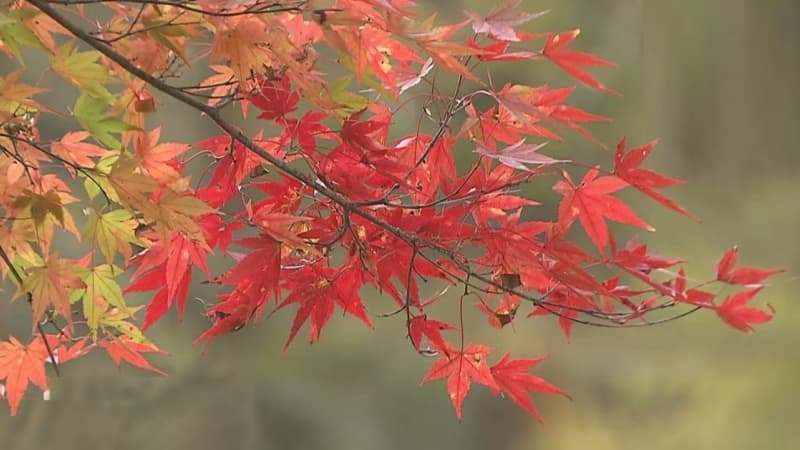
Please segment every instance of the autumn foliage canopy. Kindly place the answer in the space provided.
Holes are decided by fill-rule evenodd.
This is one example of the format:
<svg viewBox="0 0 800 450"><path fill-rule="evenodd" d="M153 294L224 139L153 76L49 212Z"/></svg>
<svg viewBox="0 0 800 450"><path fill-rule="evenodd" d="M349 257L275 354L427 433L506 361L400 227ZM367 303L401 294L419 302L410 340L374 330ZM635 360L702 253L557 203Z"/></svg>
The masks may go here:
<svg viewBox="0 0 800 450"><path fill-rule="evenodd" d="M766 279L779 271L740 266L735 248L724 253L706 281L686 274L679 259L654 254L642 240L616 238L608 222L654 231L618 194L634 190L678 214L694 219L664 191L682 182L645 167L656 142L630 145L623 138L607 147L586 128L610 120L569 103L573 90L587 88L612 95L617 93L597 79L594 69L615 64L579 50L578 31L532 32L539 14L520 11L520 0L506 2L489 11L466 11L463 21L451 23L423 15L411 0L127 0L33 0L4 2L0 10L0 183L0 267L6 300L32 314L29 336L0 336L0 391L15 415L30 382L48 394L48 377L90 352L104 352L114 361L161 373L148 358L163 351L147 338L147 330L173 309L183 316L191 286L206 283L218 296L205 302L208 327L195 341L206 347L219 337L268 319L287 329L286 347L299 337L316 342L335 313L371 328L386 320L404 321L410 349L433 362L422 382L444 380L457 417L474 382L510 400L541 421L530 393L567 394L530 372L543 358L518 357L471 341L465 315L483 315L486 327L533 327L538 320L557 320L568 340L574 324L615 327L653 325L705 309L746 333L771 318L772 311L753 304ZM577 86L554 86L524 77L499 86L492 81L493 67L532 61L558 66ZM179 103L187 115L202 116L213 135L188 142L172 142L159 117L165 101ZM555 141L588 138L606 163L596 165L572 160ZM533 181L549 183L557 201L536 202L524 189ZM392 311L369 303L377 298L368 291L377 291L397 305ZM69 107L47 101L55 79ZM26 69L32 59L48 59L44 75ZM149 294L146 306L125 301L132 292ZM62 256L65 244L84 252L75 259ZM226 263L224 271L211 271L210 259ZM52 129L70 130L62 135L47 134Z"/></svg>

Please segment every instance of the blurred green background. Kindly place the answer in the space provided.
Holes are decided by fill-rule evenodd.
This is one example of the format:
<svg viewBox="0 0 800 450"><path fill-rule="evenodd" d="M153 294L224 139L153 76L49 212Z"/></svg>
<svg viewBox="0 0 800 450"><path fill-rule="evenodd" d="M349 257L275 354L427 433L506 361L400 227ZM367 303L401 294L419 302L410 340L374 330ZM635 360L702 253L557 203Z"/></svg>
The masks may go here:
<svg viewBox="0 0 800 450"><path fill-rule="evenodd" d="M800 414L800 355L796 275L799 265L800 131L800 2L792 0L540 0L523 2L527 11L553 10L527 27L531 32L583 28L576 47L620 63L619 69L594 71L605 83L625 95L613 98L581 87L572 103L616 119L613 124L591 127L607 143L626 135L632 145L662 137L649 166L687 180L688 186L669 193L704 221L696 224L639 197L629 196L639 214L659 231L642 237L663 253L690 259L687 269L701 277L710 274L713 261L730 246L738 243L745 263L789 269L764 295L779 311L774 320L750 336L731 329L707 313L653 328L616 330L575 327L572 344L567 344L552 319L517 320L515 328L494 332L477 320L468 329L471 338L523 356L552 355L536 372L570 393L575 401L545 397L535 399L548 424L541 426L506 399L494 399L486 389L476 387L465 402L463 423L457 423L443 383L418 386L432 361L415 355L406 339L402 320L378 319L372 332L350 318L334 318L317 345L306 346L304 333L286 353L281 351L293 312L284 311L255 327L217 340L206 351L190 342L209 324L198 316L202 306L193 302L180 326L173 312L153 329L153 340L174 355L151 360L170 375L163 379L126 366L119 370L101 353L64 367L64 376L51 379L52 400L44 403L32 387L17 418L0 418L0 448L5 449L237 449L527 449L536 448L614 450L639 449L796 449ZM169 103L160 113L165 138L195 140L208 131L204 121ZM539 63L523 70L513 65L499 67L494 79L533 84L546 80L556 87L571 83L554 70ZM456 20L464 7L487 12L494 1L419 1L428 10L438 9L443 19ZM608 163L611 156L573 135L548 154L574 154ZM5 304L0 311L0 332L5 334L13 317ZM198 285L191 295L209 297Z"/></svg>

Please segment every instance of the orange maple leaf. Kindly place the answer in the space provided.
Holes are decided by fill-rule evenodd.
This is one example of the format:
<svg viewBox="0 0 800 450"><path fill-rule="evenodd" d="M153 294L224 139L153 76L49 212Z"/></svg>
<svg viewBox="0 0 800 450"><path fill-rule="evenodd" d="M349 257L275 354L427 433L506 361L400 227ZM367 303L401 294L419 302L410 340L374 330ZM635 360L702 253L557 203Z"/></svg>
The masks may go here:
<svg viewBox="0 0 800 450"><path fill-rule="evenodd" d="M6 341L0 341L0 378L5 380L3 396L9 401L11 416L16 415L20 402L29 382L32 382L44 391L48 391L48 385L44 366L48 353L42 339L37 336L28 346L24 345L12 336Z"/></svg>

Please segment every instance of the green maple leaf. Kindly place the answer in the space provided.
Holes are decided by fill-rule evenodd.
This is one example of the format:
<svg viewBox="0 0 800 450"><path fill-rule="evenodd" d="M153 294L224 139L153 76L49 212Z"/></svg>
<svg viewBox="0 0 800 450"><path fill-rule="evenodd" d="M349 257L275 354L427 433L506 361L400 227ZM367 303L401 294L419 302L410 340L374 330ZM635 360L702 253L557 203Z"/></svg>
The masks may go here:
<svg viewBox="0 0 800 450"><path fill-rule="evenodd" d="M86 93L82 93L77 100L73 110L73 114L83 128L89 132L95 140L111 149L119 149L121 145L120 141L111 134L138 129L104 112L110 103L104 100L92 96Z"/></svg>
<svg viewBox="0 0 800 450"><path fill-rule="evenodd" d="M109 305L114 306L123 311L127 311L127 306L124 301L122 290L118 283L114 279L117 274L121 273L121 269L112 265L104 264L88 269L80 269L78 270L85 285L85 294L82 301L84 314L87 324L92 331L95 331L100 324L101 320Z"/></svg>
<svg viewBox="0 0 800 450"><path fill-rule="evenodd" d="M135 236L135 228L137 223L133 218L130 212L124 209L120 209L101 214L93 209L89 211L89 217L83 235L84 239L92 241L96 243L108 263L112 262L118 250L127 259L130 255L130 248L129 243L140 244L140 240Z"/></svg>
<svg viewBox="0 0 800 450"><path fill-rule="evenodd" d="M103 55L97 51L76 52L73 43L67 43L57 49L57 53L49 57L49 66L64 79L77 87L84 93L103 101L106 105L114 101L114 97L105 86L115 80L109 73L107 68L97 62Z"/></svg>
<svg viewBox="0 0 800 450"><path fill-rule="evenodd" d="M150 343L138 327L129 321L137 311L145 306L138 306L136 307L130 307L125 310L121 309L110 309L103 314L100 319L100 327L107 328L111 328L115 329L135 342Z"/></svg>
<svg viewBox="0 0 800 450"><path fill-rule="evenodd" d="M33 11L19 9L19 10L0 12L0 41L14 56L20 63L25 63L19 47L23 46L41 48L41 44L36 35L22 22L33 14Z"/></svg>

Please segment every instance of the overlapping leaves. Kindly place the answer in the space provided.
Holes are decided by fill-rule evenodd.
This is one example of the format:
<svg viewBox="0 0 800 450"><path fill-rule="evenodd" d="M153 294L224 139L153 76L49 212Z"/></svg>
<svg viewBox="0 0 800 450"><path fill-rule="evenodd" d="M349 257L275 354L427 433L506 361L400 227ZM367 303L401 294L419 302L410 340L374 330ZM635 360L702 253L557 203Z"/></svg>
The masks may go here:
<svg viewBox="0 0 800 450"><path fill-rule="evenodd" d="M144 334L174 307L182 318L193 281L201 278L221 291L207 310L209 329L196 339L206 343L268 317L287 319L288 347L305 327L313 344L337 311L372 327L376 321L364 289L385 292L400 309L384 315L403 319L413 351L438 356L422 382L444 379L458 419L474 382L508 398L541 421L529 393L566 394L530 372L542 359L504 357L490 365L492 348L465 342L464 303L471 299L493 328L517 327L523 316L555 316L568 339L575 322L621 326L675 306L711 310L733 328L749 332L772 317L773 310L753 305L766 280L780 271L737 266L737 249L727 252L716 266L714 281L698 282L687 276L678 259L657 255L636 239L619 246L608 220L653 231L618 195L628 187L681 214L693 217L661 191L682 182L642 167L656 142L627 150L624 138L619 142L611 164L583 164L562 156L549 143L575 132L602 146L586 127L610 120L567 103L575 87L511 84L495 89L486 73L498 61L548 60L581 84L615 94L586 69L614 64L575 48L579 30L537 34L521 29L540 15L520 12L521 0L506 1L485 15L469 10L466 20L447 25L412 14L412 1L338 1L329 9L254 10L259 2L199 2L195 5L112 5L109 22L80 40L69 17L36 0L0 12L0 49L22 61L26 45L47 51L52 72L81 91L70 113L76 128L59 137L41 137L34 116L53 112L36 97L44 88L20 82L21 70L0 76L0 149L0 206L5 212L0 237L5 275L17 284L17 297L29 300L36 335L27 346L14 337L0 342L0 378L13 415L30 382L47 391L46 362L60 364L100 347L113 360L162 374L143 355L163 353ZM192 113L211 118L223 129L193 145L161 139L172 131L146 120L168 97L193 108ZM561 197L557 207L526 197L523 185L547 178ZM84 257L71 261L52 249L61 229L88 246ZM263 129L249 136L219 111L233 105L246 117L252 108ZM195 87L170 84L200 65L215 72ZM399 131L397 116L419 107L419 127ZM78 231L69 208L78 197L85 201L83 229ZM329 58L332 48L343 74L329 79L320 62ZM125 293L154 292L147 305L128 306ZM467 164L456 163L456 155L465 142L478 156ZM732 287L721 301L706 285L713 282ZM449 286L429 297L425 286L435 279ZM214 274L211 255L224 257L228 268ZM437 83L449 76L458 88L450 94ZM198 65L190 48L210 48ZM36 325L57 326L59 335L45 335ZM572 237L579 227L589 237L590 246ZM456 304L458 321L439 312ZM121 273L131 270L131 285L120 286ZM201 176L191 175L190 166L204 164ZM140 328L134 315L143 307L145 320ZM530 208L539 209L538 220L528 220ZM82 180L85 192L73 187L72 178Z"/></svg>

